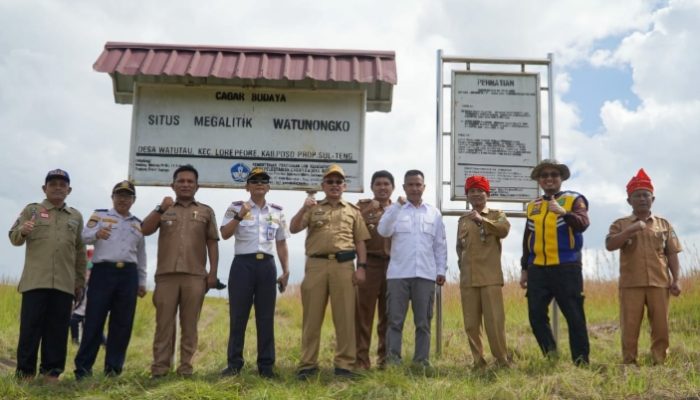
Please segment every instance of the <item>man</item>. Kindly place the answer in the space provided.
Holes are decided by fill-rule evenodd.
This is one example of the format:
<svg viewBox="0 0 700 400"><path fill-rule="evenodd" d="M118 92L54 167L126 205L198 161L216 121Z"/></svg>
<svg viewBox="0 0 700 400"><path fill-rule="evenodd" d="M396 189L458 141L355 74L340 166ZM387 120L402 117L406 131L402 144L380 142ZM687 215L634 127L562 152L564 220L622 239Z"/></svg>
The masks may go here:
<svg viewBox="0 0 700 400"><path fill-rule="evenodd" d="M176 196L175 200L168 196L143 220L142 233L147 236L160 229L158 241L158 253L153 300L156 310L156 327L153 347L154 359L151 369L152 376L156 379L167 374L171 368L176 333L175 318L178 311L181 329L180 352L180 363L177 369L177 374L183 376L191 376L193 372L192 358L197 347L197 325L205 294L208 289L216 287L218 262L218 235L214 211L208 205L195 201L195 194L198 189L198 172L192 165L184 165L177 168L174 172L171 186ZM206 261L208 257L211 269L206 272Z"/></svg>
<svg viewBox="0 0 700 400"><path fill-rule="evenodd" d="M577 192L561 190L562 182L571 177L568 167L553 160L544 159L532 171L531 178L537 181L545 194L527 204L527 218L523 240L523 254L521 260L522 272L520 286L527 289L528 310L531 328L541 350L545 356L553 357L557 356L557 347L549 321L548 308L554 298L567 321L572 361L577 365L589 364L589 342L585 319L581 251L583 244L583 233L589 225L587 199Z"/></svg>
<svg viewBox="0 0 700 400"><path fill-rule="evenodd" d="M401 197L386 210L379 223L377 230L380 235L391 240L391 252L387 275L387 309L388 319L387 342L387 363L398 365L401 361L402 332L409 301L411 302L415 328L415 347L413 362L418 367L429 368L431 322L435 284L442 286L445 281L447 252L446 247L445 229L440 212L435 207L423 202L422 195L425 189L423 172L417 170L410 170L405 173L403 188L407 198Z"/></svg>
<svg viewBox="0 0 700 400"><path fill-rule="evenodd" d="M255 167L247 174L246 189L251 195L247 201L234 201L226 212L220 229L221 235L225 240L235 235L235 256L231 265L228 283L229 298L230 328L227 356L228 366L221 372L225 377L239 374L244 364L243 352L246 328L251 308L254 304L255 310L258 355L257 362L259 375L267 379L275 377L273 370L275 359L274 318L277 284L281 293L286 289L289 276L287 239L289 235L282 207L266 201L266 195L270 189L270 176L262 167ZM278 278L274 260L275 248L282 268L282 275Z"/></svg>
<svg viewBox="0 0 700 400"><path fill-rule="evenodd" d="M10 242L17 247L26 243L25 262L18 289L22 296L16 375L19 379L32 379L36 374L38 350L41 344L41 361L38 372L48 381L56 381L65 368L69 324L73 300L81 297L85 282L86 248L81 237L83 221L82 215L75 209L66 205L65 200L72 190L68 173L60 168L47 173L42 189L46 197L42 202L29 204L22 211L9 232Z"/></svg>
<svg viewBox="0 0 700 400"><path fill-rule="evenodd" d="M503 210L489 209L486 204L490 194L490 183L486 177L476 175L467 178L465 185L465 192L472 209L461 216L458 222L457 243L458 264L460 269L460 287L464 324L474 362L474 368L481 368L486 366L481 339L481 326L483 321L491 352L499 366L508 366L509 362L506 345L505 326L505 315L502 288L504 283L501 262L502 241L508 234L510 225Z"/></svg>
<svg viewBox="0 0 700 400"><path fill-rule="evenodd" d="M305 274L301 287L303 314L302 347L297 377L302 380L308 379L318 374L318 358L321 328L328 299L330 300L336 337L336 349L334 361L334 372L337 377L352 378L357 375L352 371L356 355L355 330L354 318L355 312L355 295L354 282L361 283L365 281L366 256L365 242L370 236L358 208L342 199L342 195L346 187L345 174L340 166L334 164L325 169L321 186L326 198L319 202L310 197L306 198L303 206L291 220L290 229L292 234L307 229L307 237L305 243L307 259L305 269ZM356 257L358 262L356 272L353 261Z"/></svg>
<svg viewBox="0 0 700 400"><path fill-rule="evenodd" d="M374 195L374 199L363 199L357 203L371 237L366 243L367 257L366 279L364 283L358 284L357 289L355 322L356 328L356 368L369 369L371 365L369 357L373 320L376 307L378 316L377 333L378 338L377 349L377 363L380 367L384 366L386 354L386 329L387 325L386 312L386 274L390 256L385 252L385 239L376 232L377 225L386 208L391 205L391 198L394 188L394 177L390 172L382 170L374 173L371 179L371 189Z"/></svg>
<svg viewBox="0 0 700 400"><path fill-rule="evenodd" d="M141 220L129 212L135 201L135 188L132 182L122 181L113 186L112 197L113 209L97 209L89 219L82 233L82 237L85 243L94 245L94 249L85 316L84 329L81 344L75 359L75 375L78 380L92 375L92 368L100 347L104 342L103 332L106 319L109 313L109 320L104 367L104 375L109 376L117 376L121 374L133 326L137 297L145 296L147 270L145 242L141 229Z"/></svg>
<svg viewBox="0 0 700 400"><path fill-rule="evenodd" d="M664 364L669 345L668 313L669 303L669 293L674 296L679 296L681 292L678 280L680 266L678 253L683 250L671 224L665 219L652 213L651 208L655 198L653 194L654 189L651 180L642 168L627 184L628 203L632 208L632 215L618 219L611 225L606 240L606 247L608 251L620 250L620 266L619 289L621 335L623 364L637 364L638 339L645 306L651 329L651 356L654 364Z"/></svg>

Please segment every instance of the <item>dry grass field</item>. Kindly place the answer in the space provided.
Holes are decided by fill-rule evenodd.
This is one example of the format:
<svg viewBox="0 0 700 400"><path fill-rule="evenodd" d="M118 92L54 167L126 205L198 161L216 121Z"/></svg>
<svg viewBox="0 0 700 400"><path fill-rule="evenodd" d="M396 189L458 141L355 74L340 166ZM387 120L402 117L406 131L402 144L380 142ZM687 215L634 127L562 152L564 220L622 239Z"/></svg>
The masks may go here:
<svg viewBox="0 0 700 400"><path fill-rule="evenodd" d="M449 283L443 290L444 319L442 355L433 354L434 376L426 377L407 366L367 372L358 381L337 380L332 373L334 335L328 311L324 327L320 359L322 371L317 380L298 382L294 374L300 351L301 309L298 288L293 287L277 301L276 328L279 379L270 381L258 378L255 367L255 324L249 324L245 358L249 363L241 375L233 378L220 378L218 372L225 366L228 331L228 306L225 299L207 297L200 323L200 340L195 362L196 376L184 380L174 375L155 381L150 380L151 343L154 326L154 310L149 296L139 301L136 323L123 376L115 379L96 376L80 382L75 381L72 372L72 360L77 348L70 344L67 372L56 385L47 384L39 380L19 383L13 378L20 296L13 285L0 285L0 398L7 399L136 399L141 398L164 399L367 399L617 399L621 398L656 399L700 398L700 273L685 273L682 283L684 294L671 302L671 347L667 365L652 367L648 354L649 341L648 326L644 325L640 341L641 366L637 367L620 366L617 290L615 282L587 280L586 285L586 307L591 343L591 366L576 368L570 363L565 323L561 317L560 340L561 358L557 361L544 360L529 329L524 292L514 283L507 284L504 290L506 300L508 345L513 353L514 365L508 369L489 368L473 372L462 321L458 285ZM413 346L413 326L410 315L405 327L404 358L410 360ZM94 370L99 373L103 357L101 351Z"/></svg>

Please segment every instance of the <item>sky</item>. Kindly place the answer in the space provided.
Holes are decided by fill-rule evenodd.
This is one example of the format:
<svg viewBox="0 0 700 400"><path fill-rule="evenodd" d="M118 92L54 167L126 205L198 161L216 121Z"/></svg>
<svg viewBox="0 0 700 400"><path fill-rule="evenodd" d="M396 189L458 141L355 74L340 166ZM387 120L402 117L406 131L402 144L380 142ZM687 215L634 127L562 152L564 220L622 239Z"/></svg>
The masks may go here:
<svg viewBox="0 0 700 400"><path fill-rule="evenodd" d="M653 210L671 221L686 250L681 257L682 269L699 265L700 221L700 163L696 137L700 130L700 79L694 76L700 61L697 45L700 39L700 0L658 1L561 0L557 1L487 0L317 1L202 1L0 0L0 135L2 142L0 186L0 225L9 229L25 204L43 200L42 183L48 170L61 167L71 173L73 191L66 201L87 216L95 209L111 207L111 186L127 177L132 105L115 105L110 76L91 69L107 41L230 46L388 50L396 52L398 83L394 89L391 113L368 112L365 129L365 183L376 169L390 169L399 183L393 197L404 194L399 184L406 169L422 169L426 176L425 201L435 204L435 105L436 55L438 48L448 55L470 57L546 58L549 52L554 55L556 156L570 167L573 175L562 187L582 193L589 199L591 224L585 235L585 273L590 277L615 277L617 268L615 255L604 250L604 239L612 220L630 213L625 191L626 182L643 166L654 182L656 198ZM25 249L0 240L0 277L14 282L20 278ZM230 201L247 199L245 191L228 189L200 189L197 199L213 207L220 221ZM510 235L504 240L504 265L509 274L518 274L523 219L513 219ZM132 213L143 218L172 190L163 187L139 187ZM290 238L291 282L299 283L303 277L304 232ZM267 199L284 206L289 218L301 207L306 193L272 191ZM233 239L220 242L219 278L226 279L233 256ZM149 280L155 271L157 235L147 238ZM454 249L457 218L446 217L448 249ZM448 279L457 279L456 252L449 251ZM345 195L351 202L372 195L367 193Z"/></svg>

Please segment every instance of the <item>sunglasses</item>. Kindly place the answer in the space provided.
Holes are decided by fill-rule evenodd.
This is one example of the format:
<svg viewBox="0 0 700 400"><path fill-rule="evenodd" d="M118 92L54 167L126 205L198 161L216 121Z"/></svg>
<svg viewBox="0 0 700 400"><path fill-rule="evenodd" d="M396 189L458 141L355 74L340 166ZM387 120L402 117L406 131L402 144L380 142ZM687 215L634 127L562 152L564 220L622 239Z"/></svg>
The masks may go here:
<svg viewBox="0 0 700 400"><path fill-rule="evenodd" d="M258 184L269 184L271 180L267 179L252 179L247 181L249 182L247 183L255 185Z"/></svg>
<svg viewBox="0 0 700 400"><path fill-rule="evenodd" d="M328 179L323 182L329 185L342 185L344 182L344 180L340 179Z"/></svg>
<svg viewBox="0 0 700 400"><path fill-rule="evenodd" d="M546 173L547 172L539 174L539 178L541 179L554 178L558 178L562 175L558 172L554 172Z"/></svg>

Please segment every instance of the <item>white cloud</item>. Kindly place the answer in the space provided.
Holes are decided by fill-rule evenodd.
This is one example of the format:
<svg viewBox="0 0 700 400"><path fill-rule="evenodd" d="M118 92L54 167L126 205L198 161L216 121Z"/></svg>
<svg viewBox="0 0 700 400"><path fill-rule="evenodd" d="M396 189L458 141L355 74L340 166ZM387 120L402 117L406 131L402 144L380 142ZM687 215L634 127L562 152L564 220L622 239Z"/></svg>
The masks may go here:
<svg viewBox="0 0 700 400"><path fill-rule="evenodd" d="M405 169L422 168L428 178L427 200L434 200L435 86L436 49L463 56L543 58L554 52L556 68L558 157L570 164L575 175L567 185L588 195L593 223L585 238L589 246L599 246L611 220L626 212L624 184L640 165L648 169L658 189L656 209L676 224L682 239L700 240L700 214L697 170L699 165L691 144L700 127L699 85L693 74L700 58L694 46L700 36L698 1L672 1L665 7L654 11L657 4L643 0L541 1L369 1L346 3L311 1L290 3L270 0L229 2L222 0L196 4L189 1L31 1L0 2L0 23L5 34L0 36L0 135L3 142L3 183L0 187L0 203L6 211L0 223L9 228L23 204L41 199L40 185L47 170L61 166L72 172L74 191L68 201L87 215L91 209L108 205L109 187L126 176L132 107L114 104L109 76L91 70L106 41L124 41L249 46L396 50L398 73L392 113L369 113L366 125L366 179L376 169L390 168L400 182ZM634 89L643 102L637 110L628 109L613 97L600 109L605 131L593 136L580 131L581 112L575 103L560 100L574 83L566 68L584 63L596 66L629 65L633 71ZM200 199L212 205L219 216L231 200L245 197L242 191L202 190ZM140 188L134 212L143 216L170 190L166 188ZM4 258L0 266L7 273L20 271L24 252L5 241L0 245ZM513 230L505 244L506 259L518 262L522 221L513 221ZM303 234L292 236L293 280L302 278ZM273 197L293 215L303 200L302 193L277 192ZM625 35L620 48L608 51L595 48L598 41ZM222 243L221 269L223 278L233 253L231 240ZM455 218L448 218L449 244L453 246ZM151 264L155 261L155 240L148 239Z"/></svg>

